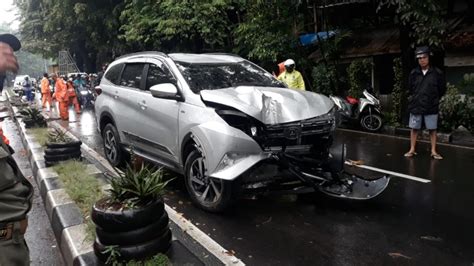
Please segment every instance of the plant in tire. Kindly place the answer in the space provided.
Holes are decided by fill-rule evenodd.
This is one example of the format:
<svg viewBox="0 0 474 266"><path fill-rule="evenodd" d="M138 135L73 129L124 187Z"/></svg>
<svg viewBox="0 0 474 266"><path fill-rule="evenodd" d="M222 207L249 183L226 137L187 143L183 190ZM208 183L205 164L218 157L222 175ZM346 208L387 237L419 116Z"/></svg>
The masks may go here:
<svg viewBox="0 0 474 266"><path fill-rule="evenodd" d="M22 109L18 112L22 115L23 120L22 120L25 125L25 128L40 127L47 127L47 123L44 117L38 109L29 107L27 108Z"/></svg>
<svg viewBox="0 0 474 266"><path fill-rule="evenodd" d="M108 191L108 195L95 203L92 209L91 217L96 226L96 233L97 237L94 243L94 252L103 263L108 260L108 246L115 246L119 255L119 261L141 260L153 257L156 253L165 253L171 244L171 232L168 225L168 216L165 210L162 197L165 188L170 180L165 181L162 169L150 168L142 164L138 169L128 166L124 172L118 172L118 177L109 177L111 187Z"/></svg>
<svg viewBox="0 0 474 266"><path fill-rule="evenodd" d="M66 135L66 132L56 128L52 128L48 133L48 138L46 144L46 148L44 152L44 157L46 166L56 165L59 162L68 160L73 159L81 159L81 149L82 142L74 140Z"/></svg>

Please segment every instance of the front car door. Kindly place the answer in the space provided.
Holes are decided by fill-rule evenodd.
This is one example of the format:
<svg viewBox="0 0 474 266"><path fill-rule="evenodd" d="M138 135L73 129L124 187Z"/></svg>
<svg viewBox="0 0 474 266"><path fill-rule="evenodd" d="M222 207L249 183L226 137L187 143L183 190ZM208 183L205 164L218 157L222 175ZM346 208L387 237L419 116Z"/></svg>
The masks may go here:
<svg viewBox="0 0 474 266"><path fill-rule="evenodd" d="M178 87L176 79L165 63L157 59L150 59L145 69L146 75L144 88L141 92L139 103L139 118L136 122L138 123L136 130L142 139L139 148L145 151L152 156L156 156L163 160L176 166L179 162L178 154L178 117L180 105L179 101L172 99L163 99L153 97L149 89L154 85L166 83L171 83Z"/></svg>

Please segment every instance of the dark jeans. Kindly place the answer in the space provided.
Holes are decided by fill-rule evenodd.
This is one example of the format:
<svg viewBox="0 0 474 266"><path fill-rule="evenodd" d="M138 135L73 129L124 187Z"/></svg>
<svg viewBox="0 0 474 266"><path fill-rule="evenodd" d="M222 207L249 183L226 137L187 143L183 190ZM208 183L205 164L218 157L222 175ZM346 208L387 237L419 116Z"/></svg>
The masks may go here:
<svg viewBox="0 0 474 266"><path fill-rule="evenodd" d="M26 90L26 89L24 90L26 97L27 101L32 102L34 100L32 90L30 89Z"/></svg>

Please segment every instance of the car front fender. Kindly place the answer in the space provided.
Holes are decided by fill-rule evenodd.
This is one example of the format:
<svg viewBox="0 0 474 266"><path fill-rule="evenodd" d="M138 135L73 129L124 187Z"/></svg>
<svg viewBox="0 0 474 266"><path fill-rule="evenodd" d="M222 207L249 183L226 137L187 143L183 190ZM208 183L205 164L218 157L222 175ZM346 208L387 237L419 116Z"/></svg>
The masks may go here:
<svg viewBox="0 0 474 266"><path fill-rule="evenodd" d="M217 178L231 180L236 178L259 161L266 157L257 142L240 130L223 123L212 121L191 128L192 138L196 143L198 148L203 155L205 164L207 171L207 175ZM223 166L221 163L226 155L228 157L236 156L238 157L233 164Z"/></svg>

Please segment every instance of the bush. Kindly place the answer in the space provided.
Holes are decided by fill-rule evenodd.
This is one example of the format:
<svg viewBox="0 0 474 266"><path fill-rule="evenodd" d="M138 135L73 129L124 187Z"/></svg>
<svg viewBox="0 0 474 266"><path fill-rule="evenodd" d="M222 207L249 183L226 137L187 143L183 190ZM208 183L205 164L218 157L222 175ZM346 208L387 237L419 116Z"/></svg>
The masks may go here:
<svg viewBox="0 0 474 266"><path fill-rule="evenodd" d="M332 95L336 94L335 87L333 83L336 79L336 70L333 66L329 66L326 68L323 64L319 64L314 67L312 71L313 85L315 92L321 93L325 95Z"/></svg>
<svg viewBox="0 0 474 266"><path fill-rule="evenodd" d="M370 82L371 76L372 63L370 59L359 59L351 62L347 70L348 75L349 79L349 95L354 96L352 97L357 97L361 96L363 91Z"/></svg>
<svg viewBox="0 0 474 266"><path fill-rule="evenodd" d="M465 98L463 99L459 93L459 90L453 85L447 83L447 91L445 95L440 102L440 123L439 127L441 131L450 132L454 130L458 127L462 125L472 132L474 131L474 103Z"/></svg>

